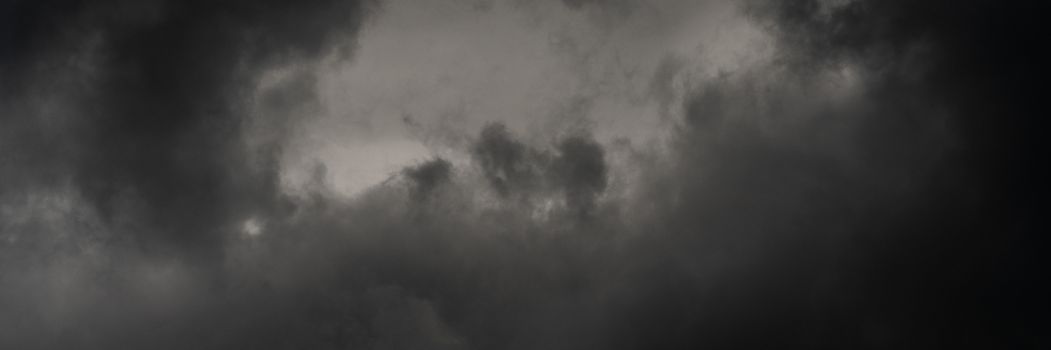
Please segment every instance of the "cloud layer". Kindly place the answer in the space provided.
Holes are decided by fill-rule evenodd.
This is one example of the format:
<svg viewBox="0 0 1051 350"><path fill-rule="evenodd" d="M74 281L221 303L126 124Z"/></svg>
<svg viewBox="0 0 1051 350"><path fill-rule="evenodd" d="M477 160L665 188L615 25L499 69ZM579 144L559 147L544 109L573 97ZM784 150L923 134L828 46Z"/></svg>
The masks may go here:
<svg viewBox="0 0 1051 350"><path fill-rule="evenodd" d="M438 5L345 1L13 1L0 12L0 207L0 348L208 348L535 349L570 348L1046 348L1047 289L1040 281L1046 147L1037 142L1039 101L1038 11L1022 5L939 1L550 2L484 1ZM510 42L550 48L554 56L527 56L496 39L477 51L485 66L461 67L434 85L424 78L449 62L417 62L396 53L423 46L406 18L435 33L462 33L477 19ZM351 193L337 189L345 173L331 170L371 158L315 155L319 149L360 147L373 136L386 151L412 155L418 146L430 153ZM393 52L391 67L416 67L405 79L403 70L382 71L378 53ZM535 87L487 81L486 74L519 78ZM435 35L451 47L477 48L450 37ZM532 78L533 73L562 74L549 80ZM533 40L536 33L549 33L542 46ZM361 129L341 134L347 120ZM446 110L448 100L469 101ZM384 93L368 95L370 83Z"/></svg>

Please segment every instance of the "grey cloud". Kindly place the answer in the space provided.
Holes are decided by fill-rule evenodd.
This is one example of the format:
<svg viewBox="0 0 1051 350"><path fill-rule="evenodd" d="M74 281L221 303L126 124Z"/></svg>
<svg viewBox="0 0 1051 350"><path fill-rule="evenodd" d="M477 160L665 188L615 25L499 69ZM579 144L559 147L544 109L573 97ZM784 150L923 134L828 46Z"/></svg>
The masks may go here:
<svg viewBox="0 0 1051 350"><path fill-rule="evenodd" d="M340 48L357 27L365 7L357 2L228 2L188 1L182 2L73 1L67 2L14 2L4 21L14 34L5 44L3 70L28 91L41 88L51 76L80 76L82 86L42 92L69 99L68 122L41 141L28 141L16 151L19 157L30 157L57 169L55 181L69 181L108 218L116 217L126 199L134 200L146 225L157 229L139 233L145 244L190 245L193 252L214 245L215 228L234 217L276 205L275 173L271 167L247 165L248 151L243 146L244 96L252 90L252 79L265 69L301 59L306 61ZM6 116L3 124L13 129L46 130L32 126L45 116L29 111L15 112ZM12 105L35 109L33 96L18 96L18 92L3 97ZM68 63L65 56L87 55L91 60ZM62 150L58 157L47 155L48 150Z"/></svg>
<svg viewBox="0 0 1051 350"><path fill-rule="evenodd" d="M570 135L559 141L552 150L537 149L515 140L503 124L493 123L483 129L473 148L476 162L481 168L485 177L494 191L502 197L529 202L538 201L534 196L546 196L553 193L560 197L567 209L580 217L588 217L595 208L596 198L602 194L608 185L608 170L603 147L588 136Z"/></svg>
<svg viewBox="0 0 1051 350"><path fill-rule="evenodd" d="M403 174L411 180L413 184L412 192L414 197L418 200L425 200L435 188L448 181L451 175L451 163L446 160L440 158L436 158L419 165L412 167L403 170Z"/></svg>
<svg viewBox="0 0 1051 350"><path fill-rule="evenodd" d="M608 185L607 172L608 172L603 148L593 140L580 137L570 137L560 142L557 148L559 154L554 161L552 173L564 193L568 206L576 209L583 215L588 215L593 209L596 196L601 195Z"/></svg>
<svg viewBox="0 0 1051 350"><path fill-rule="evenodd" d="M313 107L314 75L295 75L259 95L265 121L249 118L245 100L262 71L298 62L306 65L338 47L336 36L354 34L367 6L353 2L223 2L100 2L15 4L1 23L13 31L0 35L2 74L18 78L1 88L0 147L0 347L7 348L438 348L442 349L663 348L1045 348L1046 288L1040 284L1045 166L1032 117L1039 114L1037 58L1020 57L1007 48L1028 48L1037 11L1018 13L1002 5L930 1L858 1L823 10L818 2L749 2L749 16L778 39L778 57L771 64L731 73L681 91L668 82L687 74L670 60L651 79L660 107L681 118L661 151L631 149L635 162L581 130L540 145L520 140L503 124L488 124L475 137L463 163L436 157L394 173L394 178L349 199L332 193L321 166L308 199L282 194L274 155L297 110ZM844 67L855 70L847 98L830 83ZM636 174L625 193L614 191L620 163ZM43 77L59 77L65 88L49 91ZM250 148L255 132L273 136Z"/></svg>
<svg viewBox="0 0 1051 350"><path fill-rule="evenodd" d="M487 179L495 191L504 197L522 189L529 191L539 186L541 167L546 167L546 156L518 141L513 139L505 125L498 123L492 123L483 128L479 138L472 148L476 160L482 168Z"/></svg>

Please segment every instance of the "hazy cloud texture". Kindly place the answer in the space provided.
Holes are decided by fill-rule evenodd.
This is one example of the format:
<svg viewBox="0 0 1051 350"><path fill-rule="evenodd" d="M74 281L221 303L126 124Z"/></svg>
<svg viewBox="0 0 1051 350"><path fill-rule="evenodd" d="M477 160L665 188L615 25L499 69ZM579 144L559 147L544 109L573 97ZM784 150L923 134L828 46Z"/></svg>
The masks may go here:
<svg viewBox="0 0 1051 350"><path fill-rule="evenodd" d="M404 1L13 1L0 6L0 349L191 348L401 349L902 348L1047 348L1048 289L1043 280L1047 148L1041 141L1041 12L1034 3L949 1L456 1L443 4Z"/></svg>

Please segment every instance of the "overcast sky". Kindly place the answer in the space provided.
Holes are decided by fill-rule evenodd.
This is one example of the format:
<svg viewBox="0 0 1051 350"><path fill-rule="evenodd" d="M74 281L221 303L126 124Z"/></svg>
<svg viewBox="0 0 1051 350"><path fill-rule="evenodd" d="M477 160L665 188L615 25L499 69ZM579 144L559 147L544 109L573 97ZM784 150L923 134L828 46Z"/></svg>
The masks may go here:
<svg viewBox="0 0 1051 350"><path fill-rule="evenodd" d="M1044 63L1038 5L972 1L764 0L452 0L229 0L19 0L0 3L0 349L527 349L782 348L818 349L1048 348L1045 266L1047 149L1040 139Z"/></svg>

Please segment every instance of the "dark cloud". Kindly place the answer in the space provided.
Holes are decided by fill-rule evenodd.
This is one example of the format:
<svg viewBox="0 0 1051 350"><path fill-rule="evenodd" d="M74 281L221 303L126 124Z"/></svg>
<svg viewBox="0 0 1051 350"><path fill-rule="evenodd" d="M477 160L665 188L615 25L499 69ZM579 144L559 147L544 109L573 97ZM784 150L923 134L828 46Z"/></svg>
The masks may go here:
<svg viewBox="0 0 1051 350"><path fill-rule="evenodd" d="M558 155L554 161L552 172L556 182L563 190L568 207L574 208L583 215L588 215L594 208L596 196L601 195L608 185L607 174L608 170L604 157L605 153L602 147L591 139L579 137L571 137L560 142L557 149Z"/></svg>
<svg viewBox="0 0 1051 350"><path fill-rule="evenodd" d="M53 175L65 178L111 221L126 206L136 206L145 225L158 229L140 235L155 235L158 242L198 250L214 245L217 227L249 212L273 210L277 196L273 165L250 165L241 125L247 121L245 97L251 92L253 81L263 70L341 50L348 44L364 10L357 1L260 2L254 1L16 1L5 14L9 37L4 43L3 74L28 90L41 89L51 77L80 76L82 87L61 87L74 100L68 124L39 140L28 140L15 154L57 169ZM50 131L47 126L34 127L41 115L13 112L4 119L9 128ZM34 96L23 96L17 91L6 96L13 105L31 104ZM295 103L275 96L266 103ZM309 87L296 89L309 94Z"/></svg>
<svg viewBox="0 0 1051 350"><path fill-rule="evenodd" d="M470 165L437 158L403 169L393 179L348 199L328 190L322 165L305 200L281 192L277 157L294 116L314 108L316 76L296 70L254 95L259 78L271 69L309 64L350 44L368 5L350 1L16 2L0 7L0 78L0 163L0 348L82 348L493 348L1046 348L1047 287L1041 281L1047 148L1038 141L1041 79L1037 9L1000 2L862 1L747 2L748 14L777 40L774 61L674 91L687 60L669 59L654 74L652 87L663 114L681 115L664 153L633 150L631 158L580 131L542 145L526 142L499 123L484 126L468 150ZM616 163L630 168L632 191L621 193Z"/></svg>
<svg viewBox="0 0 1051 350"><path fill-rule="evenodd" d="M422 200L428 197L432 191L450 179L452 166L446 159L437 158L413 167L411 167L403 170L403 174L411 180L413 184L412 190L414 199Z"/></svg>
<svg viewBox="0 0 1051 350"><path fill-rule="evenodd" d="M595 208L596 198L602 194L608 185L608 170L603 147L588 136L571 135L558 142L552 150L538 149L515 140L503 124L493 123L486 126L473 146L474 158L494 192L501 196L533 206L551 205L552 195L558 197L564 207L579 217L588 217Z"/></svg>
<svg viewBox="0 0 1051 350"><path fill-rule="evenodd" d="M868 247L858 259L869 275L858 279L870 292L860 293L900 319L910 319L916 325L893 328L901 339L920 340L919 332L927 332L927 342L941 346L973 346L980 344L1020 347L1046 347L1047 338L1038 331L1048 304L1039 297L1047 288L1031 282L1028 275L1038 270L1042 260L1032 247L1046 244L1038 199L1046 194L1047 165L1029 160L1047 156L1047 147L1039 143L1038 131L1047 124L1033 117L1043 108L1031 94L1040 90L1044 79L1031 73L1047 58L1031 45L1040 40L1038 4L1023 2L998 3L930 1L851 2L822 16L817 1L761 5L757 11L782 37L790 62L826 62L849 59L879 73L870 89L879 106L857 135L860 160L872 164L899 180L921 169L929 175L896 188L910 194L893 205L898 209L880 216L872 231L891 233L858 238L857 245ZM924 168L918 152L929 148L930 138L947 128L955 139L936 163Z"/></svg>
<svg viewBox="0 0 1051 350"><path fill-rule="evenodd" d="M540 186L542 168L547 166L546 156L512 138L506 126L500 123L491 123L484 127L479 138L473 147L474 157L483 170L487 180L496 192L503 196L507 196L517 191L530 191Z"/></svg>

